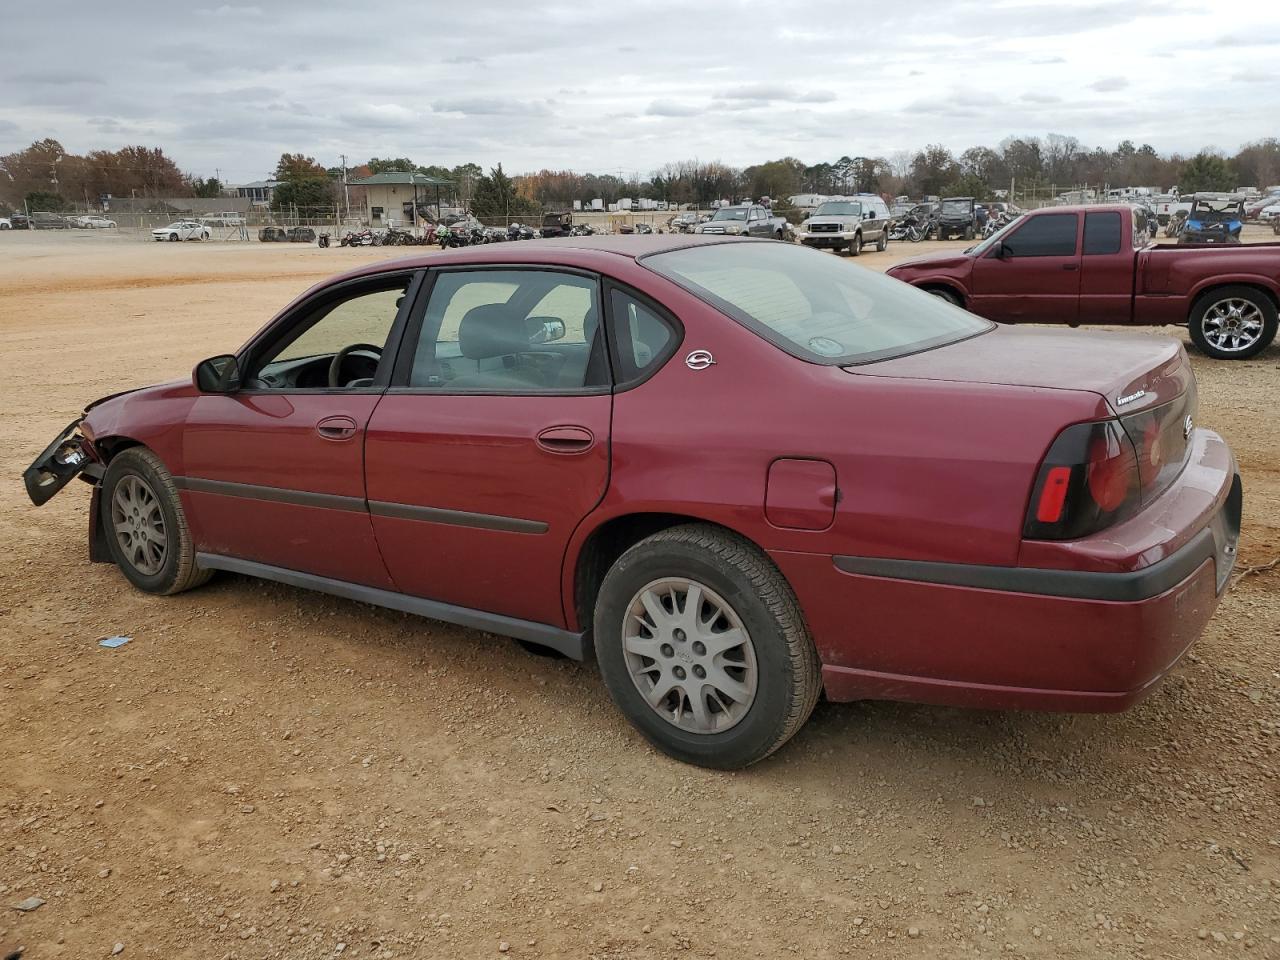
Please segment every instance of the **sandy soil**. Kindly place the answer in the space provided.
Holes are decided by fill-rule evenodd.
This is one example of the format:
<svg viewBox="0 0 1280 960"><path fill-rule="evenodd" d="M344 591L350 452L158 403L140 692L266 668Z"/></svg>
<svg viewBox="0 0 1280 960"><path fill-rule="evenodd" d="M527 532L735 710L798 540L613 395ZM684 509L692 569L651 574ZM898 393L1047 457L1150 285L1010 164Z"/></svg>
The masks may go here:
<svg viewBox="0 0 1280 960"><path fill-rule="evenodd" d="M9 478L0 490L0 957L25 944L27 957L124 958L517 957L1280 957L1280 568L1239 580L1198 646L1151 699L1124 716L1092 717L975 712L889 704L822 705L801 735L772 759L736 776L685 767L651 751L612 708L592 667L531 657L510 641L231 575L169 601L134 592L114 568L85 561L86 495L77 485L40 511L28 504L17 476L39 449L90 400L111 391L185 374L199 358L233 348L302 288L349 265L392 253L288 246L146 244L122 238L0 234L0 473ZM1203 423L1223 432L1239 457L1247 490L1241 568L1280 555L1280 429L1275 420L1280 344L1249 363L1217 363L1195 356ZM875 268L939 245L898 245L860 261ZM112 652L95 641L120 632L134 641ZM11 909L31 896L47 901L31 913Z"/></svg>

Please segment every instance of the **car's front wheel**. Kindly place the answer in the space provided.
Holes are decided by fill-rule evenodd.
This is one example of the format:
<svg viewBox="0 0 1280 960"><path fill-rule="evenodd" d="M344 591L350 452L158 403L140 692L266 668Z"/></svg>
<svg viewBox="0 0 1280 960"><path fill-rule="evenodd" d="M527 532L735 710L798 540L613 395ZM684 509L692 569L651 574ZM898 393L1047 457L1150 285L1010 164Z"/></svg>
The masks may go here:
<svg viewBox="0 0 1280 960"><path fill-rule="evenodd" d="M145 447L134 447L121 452L111 460L103 479L101 498L102 518L111 555L128 580L145 592L163 595L174 594L201 585L209 579L211 572L199 568L195 562L195 549L173 478L158 457Z"/></svg>
<svg viewBox="0 0 1280 960"><path fill-rule="evenodd" d="M175 231L174 233L170 233L169 238L169 242L176 242L179 240L179 236Z"/></svg>
<svg viewBox="0 0 1280 960"><path fill-rule="evenodd" d="M883 252L887 249L888 239L888 235L887 230L882 230L876 244L876 250L879 252Z"/></svg>
<svg viewBox="0 0 1280 960"><path fill-rule="evenodd" d="M594 615L595 649L601 672L613 699L632 724L658 749L684 762L725 769L740 769L768 756L792 737L809 717L821 690L820 663L793 593L779 572L754 545L730 532L709 525L693 524L661 531L628 549L609 571L602 584Z"/></svg>
<svg viewBox="0 0 1280 960"><path fill-rule="evenodd" d="M858 231L851 240L848 250L850 256L859 256L862 250L863 242L862 234Z"/></svg>

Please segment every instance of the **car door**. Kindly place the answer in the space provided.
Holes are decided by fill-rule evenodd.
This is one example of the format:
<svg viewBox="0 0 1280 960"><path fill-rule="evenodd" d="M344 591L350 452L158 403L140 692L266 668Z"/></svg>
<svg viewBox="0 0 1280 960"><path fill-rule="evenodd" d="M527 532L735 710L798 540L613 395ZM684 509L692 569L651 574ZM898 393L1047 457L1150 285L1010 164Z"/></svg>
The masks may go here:
<svg viewBox="0 0 1280 960"><path fill-rule="evenodd" d="M751 207L748 213L748 234L752 236L763 237L769 236L771 232L769 222L767 218L767 211L760 207Z"/></svg>
<svg viewBox="0 0 1280 960"><path fill-rule="evenodd" d="M609 479L611 397L609 360L601 323L599 281L595 276L558 268L491 267L437 271L432 278L426 308L406 331L392 384L370 420L366 442L366 487L379 548L399 589L416 596L538 623L564 626L560 584L563 558L572 531L603 497Z"/></svg>
<svg viewBox="0 0 1280 960"><path fill-rule="evenodd" d="M974 260L969 305L977 314L999 322L1075 323L1078 317L1080 289L1079 216L1076 212L1031 215L999 244Z"/></svg>
<svg viewBox="0 0 1280 960"><path fill-rule="evenodd" d="M229 393L202 393L189 413L183 436L184 475L179 481L201 551L386 589L394 587L378 552L365 498L363 449L367 424L389 379L392 358L385 348L405 322L417 277L412 271L338 284L303 302L253 341L239 357L241 388ZM347 354L332 371L339 350Z"/></svg>

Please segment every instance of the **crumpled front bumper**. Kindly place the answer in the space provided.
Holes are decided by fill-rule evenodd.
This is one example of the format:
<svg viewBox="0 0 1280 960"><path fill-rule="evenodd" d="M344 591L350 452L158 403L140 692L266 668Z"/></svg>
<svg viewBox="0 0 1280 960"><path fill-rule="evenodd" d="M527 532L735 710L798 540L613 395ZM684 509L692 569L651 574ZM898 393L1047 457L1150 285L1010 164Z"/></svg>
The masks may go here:
<svg viewBox="0 0 1280 960"><path fill-rule="evenodd" d="M83 418L78 418L66 427L42 452L23 473L23 480L29 497L34 505L40 506L47 502L77 476L83 473L95 482L102 478L103 466L97 460L90 442L78 430Z"/></svg>

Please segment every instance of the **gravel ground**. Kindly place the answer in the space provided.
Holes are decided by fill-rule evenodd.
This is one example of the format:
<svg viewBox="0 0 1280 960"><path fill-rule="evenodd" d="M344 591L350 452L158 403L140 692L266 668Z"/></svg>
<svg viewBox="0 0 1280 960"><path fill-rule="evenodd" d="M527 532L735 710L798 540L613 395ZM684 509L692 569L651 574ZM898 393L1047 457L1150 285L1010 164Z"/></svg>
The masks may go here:
<svg viewBox="0 0 1280 960"><path fill-rule="evenodd" d="M878 703L826 705L780 754L740 774L684 767L650 750L612 708L592 667L532 657L504 639L230 575L168 601L140 595L111 567L85 561L86 495L78 486L35 511L16 478L37 451L93 397L186 373L199 358L233 348L298 291L352 263L391 255L391 251L223 244L148 245L117 237L0 234L1 466L0 663L0 958L24 944L29 958L537 957L1280 957L1280 567L1238 579L1200 643L1150 699L1125 715L1101 717L983 712ZM1243 364L1193 359L1201 387L1200 422L1224 433L1239 457L1247 493L1240 570L1280 556L1280 430L1275 420L1280 345ZM944 245L924 243L860 258L870 268ZM96 639L123 632L134 641L112 651Z"/></svg>

